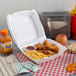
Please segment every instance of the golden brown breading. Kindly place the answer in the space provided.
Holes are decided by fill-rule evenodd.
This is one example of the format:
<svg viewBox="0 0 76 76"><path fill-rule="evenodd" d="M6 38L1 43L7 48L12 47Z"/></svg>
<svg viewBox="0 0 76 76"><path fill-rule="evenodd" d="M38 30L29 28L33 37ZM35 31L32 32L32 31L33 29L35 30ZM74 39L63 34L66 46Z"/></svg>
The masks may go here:
<svg viewBox="0 0 76 76"><path fill-rule="evenodd" d="M36 50L44 50L45 48L45 46L43 44L39 43L37 44L36 45Z"/></svg>
<svg viewBox="0 0 76 76"><path fill-rule="evenodd" d="M76 69L76 63L71 63L73 64L68 65L66 68L67 71L75 71Z"/></svg>
<svg viewBox="0 0 76 76"><path fill-rule="evenodd" d="M46 50L50 50L51 48L51 46L52 44L48 42L50 41L46 40L43 42L44 47L45 45Z"/></svg>
<svg viewBox="0 0 76 76"><path fill-rule="evenodd" d="M52 50L57 53L59 52L59 47L55 45L57 44L54 44L51 46L51 50Z"/></svg>
<svg viewBox="0 0 76 76"><path fill-rule="evenodd" d="M51 47L52 44L48 42L50 41L46 40L43 42L43 44L48 51L49 49L50 51Z"/></svg>
<svg viewBox="0 0 76 76"><path fill-rule="evenodd" d="M51 56L57 53L50 50L37 50L37 51L49 56Z"/></svg>
<svg viewBox="0 0 76 76"><path fill-rule="evenodd" d="M59 52L59 48L60 47L56 46L56 44L52 44L48 42L50 41L46 40L45 40L43 44L47 50L51 50L57 53Z"/></svg>
<svg viewBox="0 0 76 76"><path fill-rule="evenodd" d="M49 50L48 52L48 56L52 56L53 55L57 53Z"/></svg>

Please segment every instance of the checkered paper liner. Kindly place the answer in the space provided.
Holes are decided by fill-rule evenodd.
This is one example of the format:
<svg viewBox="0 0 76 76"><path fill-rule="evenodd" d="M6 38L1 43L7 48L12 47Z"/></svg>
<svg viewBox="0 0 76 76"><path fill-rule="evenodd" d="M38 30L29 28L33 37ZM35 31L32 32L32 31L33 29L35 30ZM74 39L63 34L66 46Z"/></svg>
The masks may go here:
<svg viewBox="0 0 76 76"><path fill-rule="evenodd" d="M76 54L73 54L65 52L64 54L63 52L63 55L58 57L58 58L55 59L48 62L43 63L39 65L39 66L43 68L37 72L32 73L32 75L37 76L68 76L73 74L76 73L76 71L67 72L66 69L67 65L72 64L70 63L76 62ZM21 62L32 61L30 59L26 57L23 53L18 53L20 54L16 54L16 55Z"/></svg>

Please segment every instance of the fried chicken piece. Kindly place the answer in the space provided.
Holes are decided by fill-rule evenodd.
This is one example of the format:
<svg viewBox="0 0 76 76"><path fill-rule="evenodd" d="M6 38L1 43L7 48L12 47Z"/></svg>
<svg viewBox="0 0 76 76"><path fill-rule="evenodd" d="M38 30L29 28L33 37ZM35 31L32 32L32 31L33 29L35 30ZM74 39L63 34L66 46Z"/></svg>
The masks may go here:
<svg viewBox="0 0 76 76"><path fill-rule="evenodd" d="M52 44L51 49L52 50L57 53L59 52L59 48L60 47L56 46L56 44Z"/></svg>
<svg viewBox="0 0 76 76"><path fill-rule="evenodd" d="M56 46L56 44L52 44L48 42L50 41L46 40L45 40L43 44L47 50L51 50L57 53L59 52L59 48L60 47Z"/></svg>
<svg viewBox="0 0 76 76"><path fill-rule="evenodd" d="M68 65L66 68L67 71L75 71L76 69L76 63L71 63L73 64Z"/></svg>
<svg viewBox="0 0 76 76"><path fill-rule="evenodd" d="M45 48L45 46L43 44L39 43L37 44L36 45L36 50L44 50Z"/></svg>
<svg viewBox="0 0 76 76"><path fill-rule="evenodd" d="M51 47L52 44L48 42L50 41L46 40L43 42L43 44L48 51L49 49L50 51Z"/></svg>
<svg viewBox="0 0 76 76"><path fill-rule="evenodd" d="M37 50L37 51L49 56L51 56L57 53L50 50Z"/></svg>
<svg viewBox="0 0 76 76"><path fill-rule="evenodd" d="M57 53L52 51L50 49L48 52L48 56L52 56L53 55Z"/></svg>

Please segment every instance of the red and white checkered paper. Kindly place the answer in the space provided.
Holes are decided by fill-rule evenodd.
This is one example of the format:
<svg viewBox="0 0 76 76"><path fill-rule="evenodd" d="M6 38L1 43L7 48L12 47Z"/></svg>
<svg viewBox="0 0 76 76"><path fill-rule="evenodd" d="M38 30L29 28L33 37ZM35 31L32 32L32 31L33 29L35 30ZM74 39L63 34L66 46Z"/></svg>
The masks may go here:
<svg viewBox="0 0 76 76"><path fill-rule="evenodd" d="M38 66L42 67L42 69L37 72L32 73L32 75L37 76L68 76L72 74L76 73L76 71L67 72L66 69L67 65L72 64L70 63L76 62L76 54L71 54L66 52L64 53L63 54L63 55L58 57L58 58L55 59L48 62L43 63ZM26 57L23 53L18 53L20 54L16 54L16 55L19 59L21 62L25 62L30 59Z"/></svg>

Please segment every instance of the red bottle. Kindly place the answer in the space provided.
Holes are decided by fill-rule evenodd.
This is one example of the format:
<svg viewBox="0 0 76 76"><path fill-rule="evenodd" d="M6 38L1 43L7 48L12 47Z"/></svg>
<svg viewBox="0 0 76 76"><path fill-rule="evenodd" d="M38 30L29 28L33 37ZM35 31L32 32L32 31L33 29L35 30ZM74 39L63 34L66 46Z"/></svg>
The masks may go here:
<svg viewBox="0 0 76 76"><path fill-rule="evenodd" d="M75 13L72 17L72 39L75 40L76 40L76 15Z"/></svg>

